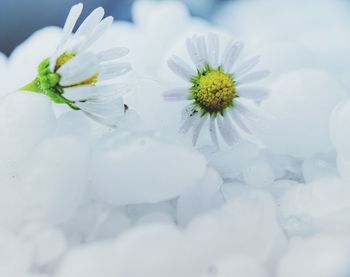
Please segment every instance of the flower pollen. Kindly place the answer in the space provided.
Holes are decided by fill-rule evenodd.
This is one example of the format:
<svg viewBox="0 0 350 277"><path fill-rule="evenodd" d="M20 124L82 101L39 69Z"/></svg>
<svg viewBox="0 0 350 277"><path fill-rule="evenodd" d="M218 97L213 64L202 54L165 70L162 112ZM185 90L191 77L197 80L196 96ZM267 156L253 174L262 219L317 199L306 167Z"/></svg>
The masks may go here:
<svg viewBox="0 0 350 277"><path fill-rule="evenodd" d="M55 71L56 71L63 65L72 59L76 56L76 53L72 53L64 52L56 61L55 67Z"/></svg>
<svg viewBox="0 0 350 277"><path fill-rule="evenodd" d="M234 81L230 75L224 72L220 68L216 69L212 69L207 66L204 71L198 73L198 75L192 81L194 85L191 90L192 92L192 97L195 101L196 106L200 108L203 114L208 113L213 114L222 113L227 108L233 105L233 101L236 96L236 86Z"/></svg>
<svg viewBox="0 0 350 277"><path fill-rule="evenodd" d="M92 86L96 85L97 82L100 75L99 73L95 73L95 74L83 81L79 83L73 85L70 87L81 86Z"/></svg>

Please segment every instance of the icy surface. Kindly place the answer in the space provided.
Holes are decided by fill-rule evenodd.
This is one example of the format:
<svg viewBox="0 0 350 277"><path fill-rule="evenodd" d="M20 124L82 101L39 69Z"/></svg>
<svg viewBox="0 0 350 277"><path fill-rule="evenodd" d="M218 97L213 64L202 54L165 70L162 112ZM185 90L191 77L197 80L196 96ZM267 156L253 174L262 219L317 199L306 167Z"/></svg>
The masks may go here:
<svg viewBox="0 0 350 277"><path fill-rule="evenodd" d="M206 167L206 162L204 157L188 147L165 142L151 136L143 135L131 137L127 135L120 137L107 137L101 140L97 145L92 157L91 185L94 193L101 200L111 204L118 205L157 202L163 200L167 200L178 196L188 187L199 181L203 175Z"/></svg>
<svg viewBox="0 0 350 277"><path fill-rule="evenodd" d="M263 140L271 150L283 154L287 154L299 157L307 157L320 152L325 152L331 150L331 144L329 134L329 121L330 115L335 105L347 96L346 92L341 86L337 80L328 73L313 69L302 69L300 70L288 73L275 82L272 86L271 97L262 104L263 109L272 116L272 120L263 125L261 132ZM312 102L312 108L309 106Z"/></svg>
<svg viewBox="0 0 350 277"><path fill-rule="evenodd" d="M296 239L291 242L288 250L285 256L282 260L278 270L279 276L287 276L285 277L299 276L303 277L310 276L314 277L319 276L346 276L350 270L348 261L349 257L349 242L348 238L340 237L332 237L325 235L318 235L314 237L302 239Z"/></svg>
<svg viewBox="0 0 350 277"><path fill-rule="evenodd" d="M281 215L287 223L289 218L298 219L301 230L306 229L317 232L319 230L325 229L329 231L347 231L349 228L349 217L348 215L350 207L348 200L350 196L350 185L346 182L341 180L324 178L307 184L294 185L283 197L281 201ZM288 228L288 223L286 227Z"/></svg>
<svg viewBox="0 0 350 277"><path fill-rule="evenodd" d="M177 204L177 216L179 224L188 224L191 220L197 216L213 209L219 207L225 203L225 200L221 190L223 182L218 173L211 169L208 169L204 176L194 185L186 189L179 198Z"/></svg>
<svg viewBox="0 0 350 277"><path fill-rule="evenodd" d="M212 9L210 21L191 16L186 6L178 1L161 1L139 0L132 7L133 23L115 22L106 35L92 47L91 51L120 46L128 47L131 53L123 59L131 62L134 70L120 81L131 85L131 93L124 98L129 108L116 129L107 128L91 121L81 113L52 103L43 95L17 90L35 77L38 63L53 52L62 35L61 28L48 27L38 31L16 48L10 57L0 56L0 277L185 277L341 277L350 275L350 123L350 66L349 3L339 0L301 1L227 1L214 5L214 1L187 1L192 7L201 6L197 11L203 15ZM175 53L191 64L186 48L186 36L218 32L222 48L229 39L244 40L243 58L251 54L261 56L261 67L270 70L272 74L263 84L272 90L267 99L258 103L266 115L253 124L254 134L245 136L233 146L212 147L209 136L202 133L198 147L193 147L189 139L178 132L183 103L165 103L162 97L163 90L185 86L167 67L166 59Z"/></svg>
<svg viewBox="0 0 350 277"><path fill-rule="evenodd" d="M350 146L347 140L350 134L350 128L348 124L346 124L347 119L350 114L350 101L346 100L338 105L334 110L331 116L331 136L335 149L345 157L350 160Z"/></svg>

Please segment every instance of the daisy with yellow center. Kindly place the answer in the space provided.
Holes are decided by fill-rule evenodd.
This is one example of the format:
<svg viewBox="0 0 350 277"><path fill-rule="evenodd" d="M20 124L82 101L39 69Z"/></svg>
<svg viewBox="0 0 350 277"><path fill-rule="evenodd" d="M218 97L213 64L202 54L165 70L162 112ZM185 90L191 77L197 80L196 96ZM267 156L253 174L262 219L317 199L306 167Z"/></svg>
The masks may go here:
<svg viewBox="0 0 350 277"><path fill-rule="evenodd" d="M72 7L70 11L63 29L63 36L59 45L55 53L49 58L44 59L38 67L38 74L34 81L23 87L21 90L45 94L54 102L58 104L65 104L75 110L81 110L86 115L92 119L106 125L114 127L118 119L123 115L125 110L122 96L129 90L126 84L110 82L115 78L128 72L131 68L128 63L115 62L115 60L128 54L128 49L120 47L111 49L96 53L89 50L90 46L102 36L108 29L113 22L113 17L108 17L104 18L104 9L100 7L94 10L83 22L74 34L72 32L81 13L84 5L80 3Z"/></svg>
<svg viewBox="0 0 350 277"><path fill-rule="evenodd" d="M259 57L253 57L236 66L236 61L242 52L243 46L242 42L229 43L220 58L219 42L218 35L210 33L207 37L194 35L193 37L187 39L187 49L191 59L197 68L195 70L179 57L175 55L167 61L171 70L184 80L190 83L189 87L169 90L164 93L164 98L169 101L191 101L184 109L181 131L185 133L191 130L194 132L192 138L194 146L197 142L198 138L203 126L208 125L211 138L214 144L219 145L218 132L227 144L231 145L239 140L242 132L251 133L250 121L259 116L256 107L250 102L259 101L266 97L268 93L267 89L263 87L250 84L268 76L269 72L265 70L253 70L259 61Z"/></svg>

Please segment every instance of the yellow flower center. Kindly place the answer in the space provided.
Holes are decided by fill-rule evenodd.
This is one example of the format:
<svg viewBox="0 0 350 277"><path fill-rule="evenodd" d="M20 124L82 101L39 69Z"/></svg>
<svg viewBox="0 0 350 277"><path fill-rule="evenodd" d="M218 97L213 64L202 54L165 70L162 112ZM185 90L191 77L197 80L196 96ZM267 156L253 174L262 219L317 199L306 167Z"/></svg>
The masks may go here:
<svg viewBox="0 0 350 277"><path fill-rule="evenodd" d="M195 99L198 105L206 112L213 113L217 113L222 112L233 104L233 100L236 96L236 86L234 81L231 75L224 73L220 69L207 72L198 78L197 87L195 95Z"/></svg>

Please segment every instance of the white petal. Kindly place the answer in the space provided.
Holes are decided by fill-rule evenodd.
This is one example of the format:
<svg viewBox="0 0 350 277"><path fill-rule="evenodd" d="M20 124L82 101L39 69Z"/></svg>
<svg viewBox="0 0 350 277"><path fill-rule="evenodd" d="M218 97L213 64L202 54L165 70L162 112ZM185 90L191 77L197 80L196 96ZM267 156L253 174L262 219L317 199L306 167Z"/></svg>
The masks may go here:
<svg viewBox="0 0 350 277"><path fill-rule="evenodd" d="M85 111L82 111L84 114L94 121L95 121L103 125L114 128L117 127L117 119L120 117L113 118L115 117L101 117L90 113Z"/></svg>
<svg viewBox="0 0 350 277"><path fill-rule="evenodd" d="M207 40L208 42L208 59L209 65L213 68L214 68L218 67L219 59L219 42L218 35L216 34L209 33L208 36Z"/></svg>
<svg viewBox="0 0 350 277"><path fill-rule="evenodd" d="M188 52L192 61L196 66L198 69L202 68L204 64L201 58L199 51L197 47L197 38L195 35L191 38L187 38L186 40L186 44Z"/></svg>
<svg viewBox="0 0 350 277"><path fill-rule="evenodd" d="M103 96L104 95L97 96L88 100L91 103L106 104L110 104L120 101L124 102L123 96L130 91L129 90L126 86L126 89L123 91L115 91L109 95Z"/></svg>
<svg viewBox="0 0 350 277"><path fill-rule="evenodd" d="M230 135L230 134L227 130L226 126L224 125L222 116L217 116L216 120L218 124L218 128L220 132L222 137L227 144L231 145L232 143L232 139L233 139Z"/></svg>
<svg viewBox="0 0 350 277"><path fill-rule="evenodd" d="M125 68L129 68L130 66L130 64L128 63L105 63L100 65L100 73L103 74L110 74L116 72L125 70Z"/></svg>
<svg viewBox="0 0 350 277"><path fill-rule="evenodd" d="M85 41L85 37L81 37L73 38L75 37L70 37L64 44L59 46L56 51L50 58L50 67L51 71L54 71L56 64L57 60L62 54L66 52L69 53L77 53L79 54L75 49ZM75 59L77 58L76 56Z"/></svg>
<svg viewBox="0 0 350 277"><path fill-rule="evenodd" d="M195 110L192 104L190 104L183 109L182 114L182 123L181 123L179 132L182 133L187 133L199 119L200 117L199 112Z"/></svg>
<svg viewBox="0 0 350 277"><path fill-rule="evenodd" d="M219 130L224 140L228 145L232 145L237 139L237 137L235 137L233 132L232 129L232 124L226 121L228 120L224 118L226 117L219 116L218 115L216 119L217 121Z"/></svg>
<svg viewBox="0 0 350 277"><path fill-rule="evenodd" d="M201 117L200 118L197 124L194 126L192 140L192 144L195 146L197 142L199 135L203 127L203 126L206 122L208 118L209 117L205 115Z"/></svg>
<svg viewBox="0 0 350 277"><path fill-rule="evenodd" d="M102 7L98 7L85 19L78 29L75 34L75 37L82 36L86 36L90 34L97 25L102 19L104 15L104 10Z"/></svg>
<svg viewBox="0 0 350 277"><path fill-rule="evenodd" d="M231 118L229 115L230 114L225 113L223 117L223 121L226 127L228 128L228 132L230 132L230 136L233 138L232 141L234 143L238 141L241 138L240 135L236 129L235 125L232 123Z"/></svg>
<svg viewBox="0 0 350 277"><path fill-rule="evenodd" d="M102 103L84 102L76 102L75 105L82 110L87 112L93 114L103 117L115 117L122 116L124 113L124 105L123 100L124 99L120 98L119 99L111 102L106 103Z"/></svg>
<svg viewBox="0 0 350 277"><path fill-rule="evenodd" d="M174 55L173 57L168 60L168 65L171 70L180 77L187 81L190 81L191 76L195 75L193 69L184 62L181 58Z"/></svg>
<svg viewBox="0 0 350 277"><path fill-rule="evenodd" d="M197 42L197 46L198 52L200 56L200 61L202 65L206 65L204 64L208 63L208 59L207 48L206 41L204 36L199 36L196 42Z"/></svg>
<svg viewBox="0 0 350 277"><path fill-rule="evenodd" d="M179 132L185 134L193 127L192 122L193 124L193 119L192 117L188 117L182 120L182 122L180 126Z"/></svg>
<svg viewBox="0 0 350 277"><path fill-rule="evenodd" d="M93 66L83 68L82 70L72 75L62 75L60 82L60 85L64 87L75 85L82 82L86 80L94 75L99 72L99 68L97 65L93 65Z"/></svg>
<svg viewBox="0 0 350 277"><path fill-rule="evenodd" d="M211 116L210 118L209 127L209 131L211 138L211 139L216 146L218 146L218 140L216 128L216 120L214 116Z"/></svg>
<svg viewBox="0 0 350 277"><path fill-rule="evenodd" d="M97 65L97 60L96 56L92 53L84 53L82 54L77 56L67 62L60 67L57 71L58 74L65 77L76 74L82 71L86 68Z"/></svg>
<svg viewBox="0 0 350 277"><path fill-rule="evenodd" d="M237 88L237 92L239 96L244 98L251 99L259 101L265 99L269 94L269 89L265 88L266 87L254 86L238 86Z"/></svg>
<svg viewBox="0 0 350 277"><path fill-rule="evenodd" d="M179 101L188 100L188 99L190 95L188 89L172 89L163 93L163 96L166 101Z"/></svg>
<svg viewBox="0 0 350 277"><path fill-rule="evenodd" d="M125 56L129 53L129 49L124 47L116 47L118 48L114 48L106 50L101 52L96 55L98 60L101 62L104 62L117 59Z"/></svg>
<svg viewBox="0 0 350 277"><path fill-rule="evenodd" d="M77 49L77 51L84 51L87 49L94 43L106 32L113 22L113 17L109 16L102 20L95 28L92 32L87 38L84 43L81 44Z"/></svg>
<svg viewBox="0 0 350 277"><path fill-rule="evenodd" d="M65 43L64 48L65 49L61 49L61 52L65 52L81 54L80 51L77 50L87 41L88 37L84 36L79 36L77 37L73 36Z"/></svg>
<svg viewBox="0 0 350 277"><path fill-rule="evenodd" d="M65 38L69 37L69 36L72 32L78 19L80 16L83 8L83 4L81 3L75 5L71 8L66 20L63 30ZM64 41L61 41L61 43L64 43Z"/></svg>
<svg viewBox="0 0 350 277"><path fill-rule="evenodd" d="M234 108L230 109L229 111L232 119L238 127L244 131L249 134L252 134L252 132L248 125L245 121L240 113Z"/></svg>
<svg viewBox="0 0 350 277"><path fill-rule="evenodd" d="M218 124L221 135L224 140L228 145L232 145L238 141L240 137L238 133L227 115L226 115L222 117L218 116L217 119Z"/></svg>
<svg viewBox="0 0 350 277"><path fill-rule="evenodd" d="M234 64L241 52L243 48L243 43L241 42L237 42L233 44L231 43L229 43L222 57L222 64L223 68L226 72L230 72Z"/></svg>
<svg viewBox="0 0 350 277"><path fill-rule="evenodd" d="M99 81L103 81L112 79L125 74L131 70L132 69L130 64L128 63L114 63L110 64L101 64L99 73L100 71Z"/></svg>
<svg viewBox="0 0 350 277"><path fill-rule="evenodd" d="M77 21L81 14L83 8L83 4L81 3L74 5L71 9L67 17L65 24L63 28L63 38L62 36L60 43L58 44L57 51L63 45L64 45L71 36L72 33ZM51 68L54 69L54 65L52 65ZM57 58L56 56L56 58L55 61Z"/></svg>
<svg viewBox="0 0 350 277"><path fill-rule="evenodd" d="M266 70L258 70L260 71L255 71L239 78L236 80L237 84L243 84L257 81L266 78L268 75L269 77L270 72Z"/></svg>
<svg viewBox="0 0 350 277"><path fill-rule="evenodd" d="M252 103L252 101L247 100L240 98L239 98L235 100L235 104L234 108L236 108L238 112L239 112L246 118L253 121L260 119L263 117L265 117L265 115L262 110L259 109L256 105Z"/></svg>
<svg viewBox="0 0 350 277"><path fill-rule="evenodd" d="M64 89L63 97L72 101L77 101L97 99L114 99L117 97L121 97L127 93L131 89L125 84L112 84L114 85L91 86L81 86L68 88Z"/></svg>
<svg viewBox="0 0 350 277"><path fill-rule="evenodd" d="M259 62L260 61L260 57L258 56L256 56L244 62L238 67L234 70L233 74L235 78L239 78L239 77L253 69Z"/></svg>

